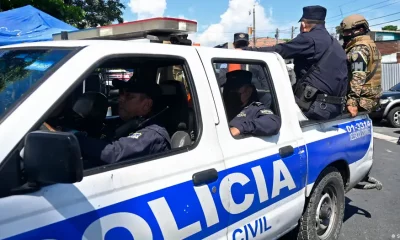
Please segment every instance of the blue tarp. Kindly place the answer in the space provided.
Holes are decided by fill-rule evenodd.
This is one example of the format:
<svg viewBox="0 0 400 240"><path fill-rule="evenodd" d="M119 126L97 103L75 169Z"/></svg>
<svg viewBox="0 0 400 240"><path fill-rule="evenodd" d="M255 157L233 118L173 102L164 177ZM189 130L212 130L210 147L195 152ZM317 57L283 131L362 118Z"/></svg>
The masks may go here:
<svg viewBox="0 0 400 240"><path fill-rule="evenodd" d="M59 33L62 31L73 31L78 29L55 18L29 5L23 7L3 12L0 12L0 46L25 42L48 41L52 40L52 34Z"/></svg>

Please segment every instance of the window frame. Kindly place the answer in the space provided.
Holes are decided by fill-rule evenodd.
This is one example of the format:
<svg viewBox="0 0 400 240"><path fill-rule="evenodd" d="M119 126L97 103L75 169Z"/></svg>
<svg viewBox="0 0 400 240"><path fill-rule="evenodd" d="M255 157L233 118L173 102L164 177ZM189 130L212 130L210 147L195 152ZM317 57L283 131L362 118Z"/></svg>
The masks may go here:
<svg viewBox="0 0 400 240"><path fill-rule="evenodd" d="M274 114L282 118L279 103L277 98L275 86L272 78L270 70L268 65L265 61L256 59L244 59L228 58L214 57L212 58L211 59L211 64L214 71L215 77L218 82L218 73L215 71L214 64L223 63L227 64L232 63L239 64L260 65L264 75L265 76L267 81L270 88L270 92L272 100L272 103L274 107ZM219 88L219 91L222 103L223 103L224 110L226 119L228 120L226 110L225 103L223 99L223 91L222 93L221 88L218 84ZM237 139L241 139L239 138L234 138ZM228 121L228 125L229 127L229 123Z"/></svg>
<svg viewBox="0 0 400 240"><path fill-rule="evenodd" d="M202 138L203 126L202 117L199 100L194 79L187 60L179 55L157 54L124 53L122 54L111 54L100 58L85 71L53 104L37 121L20 140L0 164L0 175L9 164L13 164L12 161L17 161L21 161L20 153L24 146L24 142L26 135L33 131L37 131L45 120L50 116L52 112L64 102L73 92L95 69L108 60L121 57L127 57L138 58L142 57L153 58L181 58L183 61L183 69L189 85L189 89L193 102L194 118L194 122L197 132L196 137L191 145L175 149L165 152L142 157L117 163L106 165L84 170L83 178L110 171L148 162L175 155L180 154L194 150L199 144ZM16 173L19 176L15 177L21 181L24 176L22 169L18 169ZM76 50L75 54L85 47L80 47ZM46 81L51 75L52 74L47 74ZM38 84L35 89L39 88L41 84ZM45 186L52 185L54 184L45 184ZM18 162L18 166L21 164ZM4 196L0 196L1 199Z"/></svg>
<svg viewBox="0 0 400 240"><path fill-rule="evenodd" d="M166 152L159 153L148 156L145 156L124 161L92 168L88 169L84 169L84 173L83 177L85 177L110 171L121 168L129 167L135 165L140 164L183 153L194 150L198 145L201 139L203 126L199 102L194 79L190 70L189 65L186 59L179 55L153 54L141 54L128 53L124 54L114 54L108 55L100 59L86 70L84 74L81 75L59 99L40 120L36 125L34 129L38 129L43 121L72 93L74 89L80 85L93 71L104 63L112 59L121 58L149 58L160 59L164 58L171 59L171 58L183 60L183 70L187 79L188 84L193 103L194 117L194 124L197 133L194 141L191 145L175 149L172 149Z"/></svg>

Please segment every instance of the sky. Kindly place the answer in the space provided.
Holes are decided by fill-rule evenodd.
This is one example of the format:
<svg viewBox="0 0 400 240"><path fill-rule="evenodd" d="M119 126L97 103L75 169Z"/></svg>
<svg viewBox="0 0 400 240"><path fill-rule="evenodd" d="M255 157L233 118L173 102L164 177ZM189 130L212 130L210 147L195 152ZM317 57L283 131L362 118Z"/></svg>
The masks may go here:
<svg viewBox="0 0 400 240"><path fill-rule="evenodd" d="M338 0L334 1L330 0L268 0L191 0L122 0L126 7L123 17L125 22L154 17L172 17L188 19L197 21L197 33L188 35L193 42L199 43L203 46L215 46L227 42L233 42L233 33L240 32L247 32L247 27L252 26L253 19L252 12L253 6L255 6L256 26L256 37L274 37L276 29L279 28L279 38L290 38L292 26L296 27L294 37L299 33L299 24L298 22L302 15L302 7L312 5L320 5L327 8L326 26L329 32L334 32L334 27L340 24L342 17L357 13L362 15L370 20L370 25L378 24L394 20L400 19L400 0ZM380 30L383 26L392 24L400 26L400 20L386 24L370 27L374 30Z"/></svg>

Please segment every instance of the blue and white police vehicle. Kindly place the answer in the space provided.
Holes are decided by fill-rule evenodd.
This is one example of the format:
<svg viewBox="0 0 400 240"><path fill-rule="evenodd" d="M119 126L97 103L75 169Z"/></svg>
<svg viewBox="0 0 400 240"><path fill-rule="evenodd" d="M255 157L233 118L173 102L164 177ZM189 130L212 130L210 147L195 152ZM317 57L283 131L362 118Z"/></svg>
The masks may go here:
<svg viewBox="0 0 400 240"><path fill-rule="evenodd" d="M1 75L0 96L0 239L58 240L131 239L223 239L241 240L256 239L276 239L291 231L299 239L337 239L341 229L345 208L345 194L368 176L373 164L373 127L367 114L361 113L355 118L344 115L328 121L313 121L306 118L296 105L285 63L278 54L223 49L107 40L72 40L19 44L0 48ZM101 121L100 131L105 126L112 126L115 119L110 119L89 100L86 114L73 115L75 100L88 91L102 91L96 85L101 69L133 69L140 79L159 82L170 110L176 109L165 116L167 121L180 122L171 134L172 150L167 152L113 164L87 167L82 158L77 140L71 132L55 126L64 123L83 131L85 127L94 129L98 124L82 124L86 121ZM214 67L216 63L231 63L260 64L269 83L269 93L273 101L271 109L283 119L278 135L264 137L244 136L236 139L230 134L223 100ZM183 69L186 88L178 88L168 72L177 64ZM186 90L182 98L174 97Z"/></svg>

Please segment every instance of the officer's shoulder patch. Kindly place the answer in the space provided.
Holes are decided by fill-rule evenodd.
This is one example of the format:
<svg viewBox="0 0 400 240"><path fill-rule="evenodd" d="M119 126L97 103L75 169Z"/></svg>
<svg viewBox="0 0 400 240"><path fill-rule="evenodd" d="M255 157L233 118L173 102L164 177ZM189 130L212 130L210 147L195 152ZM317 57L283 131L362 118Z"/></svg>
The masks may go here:
<svg viewBox="0 0 400 240"><path fill-rule="evenodd" d="M143 134L139 132L135 132L135 133L128 134L130 135L127 137L137 139Z"/></svg>
<svg viewBox="0 0 400 240"><path fill-rule="evenodd" d="M259 111L261 112L259 113L267 115L268 114L273 114L273 112L272 111L267 109L264 109Z"/></svg>
<svg viewBox="0 0 400 240"><path fill-rule="evenodd" d="M353 61L357 61L358 57L359 59L359 54L357 52L353 52L351 56L351 57Z"/></svg>
<svg viewBox="0 0 400 240"><path fill-rule="evenodd" d="M242 111L243 112L241 112L236 116L239 117L246 117L246 113Z"/></svg>

